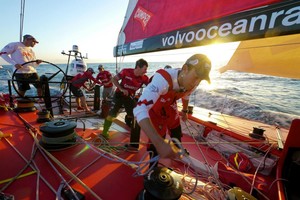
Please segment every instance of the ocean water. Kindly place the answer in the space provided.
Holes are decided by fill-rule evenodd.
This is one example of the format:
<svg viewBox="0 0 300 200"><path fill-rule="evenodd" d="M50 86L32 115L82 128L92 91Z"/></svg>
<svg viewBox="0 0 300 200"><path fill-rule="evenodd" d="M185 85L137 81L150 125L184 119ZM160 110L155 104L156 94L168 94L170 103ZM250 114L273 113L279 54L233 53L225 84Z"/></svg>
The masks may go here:
<svg viewBox="0 0 300 200"><path fill-rule="evenodd" d="M248 119L259 121L271 125L279 125L280 127L289 128L291 121L295 118L300 118L300 80L283 78L230 71L221 74L216 70L212 69L211 76L211 84L209 85L203 80L195 92L191 95L190 104L211 110ZM7 65L3 65L3 67L0 71L0 92L4 93L8 93L8 83L6 79L11 77L12 73L11 66ZM147 75L151 76L157 70L168 64L174 68L181 67L183 63L175 62L170 62L166 63L162 62L153 62L149 64ZM133 68L135 63L122 63L117 65L114 63L102 63L106 69L115 75L116 69L129 68ZM59 69L49 64L42 64L37 68L39 75L59 71ZM56 64L64 73L66 69L66 64ZM97 73L97 64L86 64L90 67L94 68ZM59 74L54 81L60 81L63 76ZM33 88L28 94L36 94Z"/></svg>

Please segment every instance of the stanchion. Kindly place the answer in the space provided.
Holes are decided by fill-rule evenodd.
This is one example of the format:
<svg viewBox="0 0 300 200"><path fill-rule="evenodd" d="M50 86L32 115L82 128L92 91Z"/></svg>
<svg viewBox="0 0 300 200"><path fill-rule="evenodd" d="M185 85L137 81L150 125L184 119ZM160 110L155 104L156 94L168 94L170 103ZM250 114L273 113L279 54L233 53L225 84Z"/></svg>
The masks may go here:
<svg viewBox="0 0 300 200"><path fill-rule="evenodd" d="M99 85L95 85L94 92L94 111L96 111L100 110L100 87Z"/></svg>
<svg viewBox="0 0 300 200"><path fill-rule="evenodd" d="M51 99L49 86L48 79L45 75L43 75L40 77L41 85L42 83L42 87L44 90L44 101L46 109L49 111L51 116L53 116L53 112L52 107Z"/></svg>

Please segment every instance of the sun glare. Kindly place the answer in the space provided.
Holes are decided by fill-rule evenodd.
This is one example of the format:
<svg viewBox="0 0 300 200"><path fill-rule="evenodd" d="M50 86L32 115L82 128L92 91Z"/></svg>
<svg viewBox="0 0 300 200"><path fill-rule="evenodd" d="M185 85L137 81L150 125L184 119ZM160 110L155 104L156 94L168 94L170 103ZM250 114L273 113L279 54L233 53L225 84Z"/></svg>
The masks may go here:
<svg viewBox="0 0 300 200"><path fill-rule="evenodd" d="M210 91L215 89L215 85L212 77L214 77L210 75L211 79L211 83L210 84L206 81L205 80L201 81L201 82L198 87L199 88L203 89L204 90Z"/></svg>
<svg viewBox="0 0 300 200"><path fill-rule="evenodd" d="M227 64L238 45L239 43L240 42L236 42L234 43L216 44L211 45L207 46L201 48L206 55L211 59L213 67L216 68L222 67L223 66Z"/></svg>
<svg viewBox="0 0 300 200"><path fill-rule="evenodd" d="M212 63L212 68L217 69L226 65L235 51L238 46L239 42L234 42L232 43L214 44L205 46L195 47L180 49L176 49L167 51L159 52L154 52L143 54L143 58L144 56L146 58L148 62L183 62L192 55L196 53L201 53L205 54L211 59ZM135 55L127 56L130 58L126 58L125 62L129 62L130 61L132 62L141 57L141 55L137 54L139 55Z"/></svg>
<svg viewBox="0 0 300 200"><path fill-rule="evenodd" d="M225 66L229 61L239 44L239 42L235 42L233 43L215 44L206 46L198 47L197 47L192 51L195 52L202 53L207 55L210 59L212 63L212 69L210 73L211 84L205 81L202 81L198 87L205 90L214 90L216 87L216 83L214 82L214 78L220 76L219 72L218 71L219 68Z"/></svg>

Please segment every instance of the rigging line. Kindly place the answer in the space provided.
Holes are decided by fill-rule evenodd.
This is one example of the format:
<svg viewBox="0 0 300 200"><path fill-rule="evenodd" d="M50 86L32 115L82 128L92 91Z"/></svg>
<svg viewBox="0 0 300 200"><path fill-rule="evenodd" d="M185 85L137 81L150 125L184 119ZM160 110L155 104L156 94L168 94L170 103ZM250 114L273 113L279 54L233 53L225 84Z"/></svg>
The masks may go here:
<svg viewBox="0 0 300 200"><path fill-rule="evenodd" d="M224 101L222 102L224 102L222 106L222 108L220 114L224 121L227 126L228 129L232 131L234 131L230 128L232 127L230 126L228 121L226 119L223 113L223 111L225 107L227 99L227 95L226 94Z"/></svg>
<svg viewBox="0 0 300 200"><path fill-rule="evenodd" d="M9 70L6 70L7 73L10 79L12 79L12 75Z"/></svg>
<svg viewBox="0 0 300 200"><path fill-rule="evenodd" d="M83 168L80 170L79 171L79 172L74 175L78 176L88 168L98 161L101 157L102 159L102 155L101 155L97 157L87 165ZM69 185L71 182L72 181L75 179L71 178L68 182Z"/></svg>
<svg viewBox="0 0 300 200"><path fill-rule="evenodd" d="M190 169L190 168L195 172L193 172L195 177L191 177L191 179L195 179L194 186L192 190L188 192L187 188L188 189L190 189L185 187L184 195L185 194L190 195L194 193L196 191L198 184L199 178L200 180L200 174L196 171L198 170L193 169L193 167L189 164L188 166L185 162L184 165L185 170L184 174L182 176L182 180L185 180L186 174L189 174L187 173ZM181 145L181 150L184 151L184 149ZM204 175L202 173L202 179ZM179 161L183 163L181 160ZM178 173L179 174L182 172Z"/></svg>
<svg viewBox="0 0 300 200"><path fill-rule="evenodd" d="M68 187L74 196L76 200L79 200L77 196L73 190L70 185L68 185L66 180L63 177L58 171L55 167L46 156L42 150L41 151L41 146L39 146L39 142L37 142L37 137L38 133L37 129L34 133L32 130L33 129L28 128L29 133L30 133L34 140L34 143L33 143L36 148L34 149L36 150L38 149L39 151L45 159L50 165L60 178L61 178L62 182L66 183ZM38 193L35 195L37 195L37 200L38 198ZM38 190L36 191L38 192Z"/></svg>
<svg viewBox="0 0 300 200"><path fill-rule="evenodd" d="M265 142L260 141L254 141L250 140L248 141L219 141L217 142L213 141L209 143L212 144L258 144L264 145L273 144L277 144L277 142L270 143L266 144L263 143ZM112 148L121 149L126 149L127 148L120 146L112 146L115 145L119 145L126 144L126 142L111 142L108 144L102 144L106 146L111 146ZM99 147L96 145L101 145L101 143L98 143L96 138L90 143L92 144L97 147ZM196 143L194 142L181 142L181 144L188 145L193 145ZM203 141L199 141L196 139L197 140L197 144L206 145L207 145L207 142ZM151 144L150 142L148 143L141 142L137 143L133 143L131 144L135 144L146 145ZM62 142L58 144L72 144L74 143L66 142ZM85 144L85 142L76 142L76 144ZM187 133L186 135L188 135Z"/></svg>
<svg viewBox="0 0 300 200"><path fill-rule="evenodd" d="M227 130L237 132L242 135L246 135L245 132L247 132L251 131L250 128L248 128L244 126L237 126L235 123L233 127L232 125L234 124L227 121L228 117L230 120L230 118L234 119L235 118L240 118L238 117L232 116L222 113L219 114L215 113L209 112L209 118L214 120L216 120L212 122L216 122L218 126Z"/></svg>
<svg viewBox="0 0 300 200"><path fill-rule="evenodd" d="M40 183L39 179L40 175L40 171L37 167L37 166L34 161L34 155L35 157L37 150L37 146L36 148L35 143L33 143L32 150L32 154L31 152L32 157L31 161L34 165L36 168L37 175L36 180L36 194L35 192L36 196L36 200L40 199L39 198L39 187L40 189L39 184L40 186L39 182Z"/></svg>
<svg viewBox="0 0 300 200"><path fill-rule="evenodd" d="M196 144L198 148L200 153L201 153L202 157L204 160L206 165L210 167L207 167L207 168L210 173L214 178L216 182L217 185L221 188L222 185L220 181L217 177L216 172L215 174L211 166L205 156L202 150L197 143L197 142L196 143ZM193 134L191 134L192 137L194 141L198 141L195 138ZM190 130L187 124L187 121L185 121L185 125L186 125L189 131L190 131ZM224 194L226 197L225 192L225 191L222 191Z"/></svg>
<svg viewBox="0 0 300 200"><path fill-rule="evenodd" d="M251 184L250 181L247 180L246 177L243 176L242 173L241 173L237 170L235 170L236 172L237 173L250 185L252 186L252 189L254 189L267 199L269 198L265 197L265 195L261 193L258 189L254 187L255 186ZM216 177L214 177L216 180L217 184L221 187L221 184L219 179L216 179ZM220 153L220 156L224 158L226 160L228 159L225 157ZM233 170L234 168L230 163L230 162L228 163ZM272 146L269 147L271 148L267 151L270 151L272 148ZM253 183L255 183L255 177L253 180ZM196 141L194 137L193 136L192 134L193 139ZM216 174L212 173L213 176ZM259 165L257 169L259 169L259 166L261 165ZM206 160L206 158L203 159ZM220 162L222 161L217 161Z"/></svg>
<svg viewBox="0 0 300 200"><path fill-rule="evenodd" d="M57 173L61 178L67 185L72 192L72 193L74 192L73 190L67 183L67 182L63 177L58 171L55 167L47 158L47 156L61 168L65 172L70 176L78 183L82 186L88 191L97 199L101 200L102 199L83 182L77 177L64 165L50 153L40 145L38 140L34 135L32 130L30 129L29 128L29 132L32 136L34 140L42 155L47 159L49 163L52 167ZM77 195L74 193L74 195L77 199Z"/></svg>
<svg viewBox="0 0 300 200"><path fill-rule="evenodd" d="M135 177L140 176L144 176L146 175L156 167L154 166L158 163L159 157L159 156L154 157L153 160L155 157L155 160L151 166L144 172L141 171L146 168L148 165L147 161L146 163L145 161L144 165L142 165L143 163L140 164L136 170L136 172L131 176ZM144 154L141 159L141 160L145 160L148 155L146 154ZM153 155L150 155L150 157L153 157Z"/></svg>
<svg viewBox="0 0 300 200"><path fill-rule="evenodd" d="M20 39L19 37L20 42L22 42L23 28L24 22L25 8L25 0L21 0L21 4L20 19L20 37L19 35Z"/></svg>
<svg viewBox="0 0 300 200"><path fill-rule="evenodd" d="M92 144L97 147L100 148L105 151L116 155L120 154L121 151L119 150L126 150L126 147L122 146L112 146L111 143L110 143L101 135L99 135L99 136L93 139ZM121 144L123 143L119 143L117 144Z"/></svg>
<svg viewBox="0 0 300 200"><path fill-rule="evenodd" d="M254 187L255 182L257 175L257 174L262 163L264 163L267 156L271 150L273 148L274 144L272 144L267 151L264 156L264 159L262 159L258 166L257 167L257 168L253 176L253 178L250 191L249 193L252 195Z"/></svg>
<svg viewBox="0 0 300 200"><path fill-rule="evenodd" d="M54 189L50 184L39 172L39 170L35 163L34 161L33 164L28 165L32 168L30 169L36 170L41 178L44 182L50 189L51 190L55 193L55 190ZM6 138L4 138L6 141L17 153L26 163L29 162L19 150L14 147L16 146L12 146L14 145Z"/></svg>
<svg viewBox="0 0 300 200"><path fill-rule="evenodd" d="M226 129L226 130L236 132L243 136L248 137L248 132L252 131L251 130L250 128L243 126L239 125L239 127L237 124L231 123L226 119L230 118L228 119L233 118L231 119L237 118L244 119L244 118L232 116L225 114L222 113L218 114L212 114L211 112L211 115L214 115L222 117L222 119L220 118L215 118L216 121L220 123L217 123L219 127ZM247 120L246 118L245 120Z"/></svg>
<svg viewBox="0 0 300 200"><path fill-rule="evenodd" d="M218 122L218 126L219 126L228 130L235 131L233 130L239 131L240 134L247 135L243 132L250 131L249 128L243 127L239 128L239 129L237 128L231 126L229 122L228 122L226 118L238 118L235 116L231 116L226 114L220 113L221 114L215 113L213 113L209 112L208 115L209 113L209 118L213 119L214 119L217 124ZM215 117L213 118L213 116L218 116L222 117L222 119L220 118ZM207 116L203 114L204 118L205 117ZM225 101L224 104L226 103ZM223 111L223 108L222 109ZM225 126L226 125L228 126Z"/></svg>
<svg viewBox="0 0 300 200"><path fill-rule="evenodd" d="M10 182L11 180L14 181L14 180L29 176L30 175L37 173L36 171L31 171L23 174L21 174L18 176L16 175L15 177L6 179L0 181L0 184L7 183L5 182Z"/></svg>
<svg viewBox="0 0 300 200"><path fill-rule="evenodd" d="M274 180L270 185L268 189L269 191L269 193L275 183L279 181L283 181L282 182L284 181L288 183L290 181L287 179L282 178L278 178Z"/></svg>
<svg viewBox="0 0 300 200"><path fill-rule="evenodd" d="M53 170L57 172L57 173L66 184L67 184L67 182L50 161L47 157L47 156L60 167L61 167L62 170L74 179L78 183L94 196L96 199L101 200L101 198L84 183L77 177L65 166L57 159L50 153L40 145L38 140L34 133L38 133L38 130L24 119L22 116L15 112L15 113L24 124L28 130L34 140L34 141L40 152L43 156L48 162L53 169ZM77 198L77 196L73 190L69 185L67 185L76 198Z"/></svg>
<svg viewBox="0 0 300 200"><path fill-rule="evenodd" d="M38 200L39 195L40 191L39 192L40 184L40 178L41 174L40 171L37 166L34 160L32 161L37 170L36 185L36 194L37 200ZM54 189L51 190L55 193ZM51 189L48 185L47 186Z"/></svg>
<svg viewBox="0 0 300 200"><path fill-rule="evenodd" d="M249 185L250 186L253 184L249 181L251 180L246 179L248 178L246 177L238 170L234 170L233 174L234 173L236 173L240 175ZM254 189L266 199L268 199L259 189L254 186L253 185L253 189ZM229 165L232 169L236 169L235 168L230 162L226 162L228 163L224 165L230 164ZM221 156L225 159L223 160L228 160L226 156L221 153L220 152L220 156ZM232 172L224 171L225 172L229 174L230 173ZM218 161L219 163L223 163L222 161Z"/></svg>
<svg viewBox="0 0 300 200"><path fill-rule="evenodd" d="M7 188L17 179L21 178L25 175L23 174L22 176L22 174L27 168L33 160L34 158L35 153L36 155L36 150L33 149L30 160L26 163L26 164L17 174L17 175L10 179L6 185L0 189L0 192L2 192ZM31 171L34 172L36 171Z"/></svg>
<svg viewBox="0 0 300 200"><path fill-rule="evenodd" d="M251 185L251 181L250 183L251 178L247 177L248 176L243 175L243 173L238 170L234 169L236 168L230 163L231 162L225 163L221 161L217 161L220 163L223 163L225 165L229 165L229 167L235 171L231 172L230 172L226 170L219 170L222 172L227 173L230 177L230 174L235 174L235 173L239 175L245 182L249 184L250 187ZM261 190L254 186L253 189L267 200L271 200L269 198L265 196ZM225 156L224 158L226 160L227 160ZM222 153L221 156L223 156Z"/></svg>
<svg viewBox="0 0 300 200"><path fill-rule="evenodd" d="M225 105L227 102L227 95L226 93L224 100L223 99L223 103L220 113L222 114L225 107Z"/></svg>
<svg viewBox="0 0 300 200"><path fill-rule="evenodd" d="M270 144L277 143L276 141L268 141L267 143L264 141L254 141L250 139L248 140L238 141L216 142L210 142L209 143L214 144L257 144L266 145ZM191 124L191 120L188 120L189 126L184 129L185 131L187 128L190 134L185 134L188 135L195 134L191 131L190 131L188 127L192 127L197 133L199 131L197 126L196 128L195 126L192 122ZM204 141L202 141L202 142L196 139L198 145L199 144L205 145L209 142ZM180 142L183 144L194 144L194 142ZM245 134L241 133L239 134L243 135ZM225 129L227 130L226 127Z"/></svg>
<svg viewBox="0 0 300 200"><path fill-rule="evenodd" d="M127 165L134 169L135 169L139 166L136 165L147 163L156 161L159 158L155 157L150 159L151 160L145 161L128 161L116 155L110 153L98 148L95 146L89 143L81 138L78 139L83 143L90 147L90 149L94 151L95 153L100 154L106 158L112 161L117 162L117 161ZM145 151L145 155L148 155L147 151L146 153ZM109 157L110 155L112 157ZM107 156L108 154L109 156Z"/></svg>
<svg viewBox="0 0 300 200"><path fill-rule="evenodd" d="M149 168L148 171L143 174L140 174L140 171L145 168L145 166L149 163L154 162L158 162L159 158L159 156L154 157L148 160L145 160L148 155L148 154L146 151L145 153L140 160L141 161L128 161L120 157L97 147L85 141L81 138L78 138L84 143L89 146L91 150L92 150L96 153L101 155L109 160L114 162L118 162L126 165L137 171L132 175L135 176L143 176L149 172L152 168ZM139 166L142 165L144 166Z"/></svg>

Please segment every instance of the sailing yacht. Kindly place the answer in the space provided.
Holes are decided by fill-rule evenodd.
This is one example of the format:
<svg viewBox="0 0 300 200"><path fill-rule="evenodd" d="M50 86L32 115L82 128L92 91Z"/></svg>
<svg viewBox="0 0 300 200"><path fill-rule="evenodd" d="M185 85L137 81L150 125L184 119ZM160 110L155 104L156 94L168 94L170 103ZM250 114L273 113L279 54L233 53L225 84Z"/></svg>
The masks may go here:
<svg viewBox="0 0 300 200"><path fill-rule="evenodd" d="M65 105L63 100L70 97L67 92L57 98L54 105L50 91L44 104L32 102L29 98L21 100L12 98L8 93L0 97L0 160L0 199L122 199L131 200L135 199L156 200L191 199L228 199L232 200L249 199L300 199L298 184L300 177L300 141L298 137L300 130L300 119L294 119L288 130L277 126L267 126L262 123L239 118L195 107L189 114L187 122L181 122L183 131L182 147L187 153L180 159L162 159L158 156L151 160L147 151L148 137L142 130L139 143L140 147L136 153L128 150L125 144L130 142L130 129L124 121L125 114L121 113L112 124L109 141L101 136L104 120L98 113L90 114L75 112L72 106ZM232 70L277 75L299 79L298 35L300 31L300 2L289 0L207 0L203 1L193 0L184 1L177 0L152 1L148 0L130 0L114 53L115 57L120 57L151 52L158 52L207 45L213 43L241 41L240 45L227 65L221 71ZM149 168L150 161L158 162L158 168ZM52 81L52 74L49 81L44 81L45 86ZM66 76L62 70L58 69L57 73L61 73Z"/></svg>

